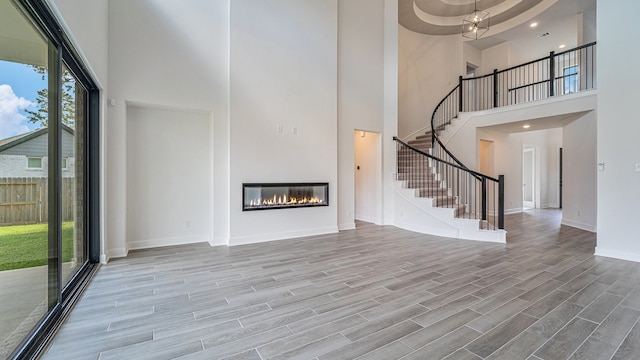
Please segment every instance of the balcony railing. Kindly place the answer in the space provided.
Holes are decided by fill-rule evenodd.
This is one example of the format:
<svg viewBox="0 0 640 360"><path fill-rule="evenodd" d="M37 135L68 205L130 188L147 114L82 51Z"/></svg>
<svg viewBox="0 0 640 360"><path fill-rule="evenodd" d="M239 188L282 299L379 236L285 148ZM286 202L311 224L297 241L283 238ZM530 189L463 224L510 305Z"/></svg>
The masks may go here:
<svg viewBox="0 0 640 360"><path fill-rule="evenodd" d="M558 53L551 51L549 56L503 70L495 70L490 74L469 78L459 77L459 84L445 96L436 107L431 117L432 141L432 155L445 161L454 163L462 167L467 168L443 144L438 135L461 112L479 111L499 107L524 103L596 88L597 81L596 66L596 43L594 42Z"/></svg>
<svg viewBox="0 0 640 360"><path fill-rule="evenodd" d="M491 74L470 78L459 77L459 86L462 96L458 96L458 110L466 112L484 110L497 107L519 104L596 88L596 42L558 53L552 51L549 56L503 70L494 70Z"/></svg>

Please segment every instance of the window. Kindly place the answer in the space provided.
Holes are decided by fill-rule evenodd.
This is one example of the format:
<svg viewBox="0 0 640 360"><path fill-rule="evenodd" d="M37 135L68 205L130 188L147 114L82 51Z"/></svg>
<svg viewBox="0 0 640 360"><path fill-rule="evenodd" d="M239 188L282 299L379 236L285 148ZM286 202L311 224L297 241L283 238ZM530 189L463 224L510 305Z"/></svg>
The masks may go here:
<svg viewBox="0 0 640 360"><path fill-rule="evenodd" d="M578 66L572 66L564 68L563 75L564 81L563 92L564 94L573 93L578 91L578 70L579 70Z"/></svg>
<svg viewBox="0 0 640 360"><path fill-rule="evenodd" d="M27 160L27 169L42 169L43 166L42 165L43 160L42 157L28 157Z"/></svg>

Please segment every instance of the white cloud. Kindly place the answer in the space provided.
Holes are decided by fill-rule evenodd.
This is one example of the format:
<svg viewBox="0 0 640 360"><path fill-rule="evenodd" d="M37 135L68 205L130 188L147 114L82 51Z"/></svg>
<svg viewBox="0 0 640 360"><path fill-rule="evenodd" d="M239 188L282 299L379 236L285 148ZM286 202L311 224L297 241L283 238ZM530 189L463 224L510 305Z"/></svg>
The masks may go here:
<svg viewBox="0 0 640 360"><path fill-rule="evenodd" d="M22 97L17 97L11 86L7 84L0 84L0 139L2 139L17 135L29 131L26 123L27 119L20 111L30 106L34 106L34 103Z"/></svg>

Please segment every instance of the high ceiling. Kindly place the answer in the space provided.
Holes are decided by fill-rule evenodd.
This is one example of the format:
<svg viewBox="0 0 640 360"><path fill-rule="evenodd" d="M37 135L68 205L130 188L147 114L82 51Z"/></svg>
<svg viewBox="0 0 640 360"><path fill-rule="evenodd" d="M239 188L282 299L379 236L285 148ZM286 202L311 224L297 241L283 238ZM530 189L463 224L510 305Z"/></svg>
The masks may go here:
<svg viewBox="0 0 640 360"><path fill-rule="evenodd" d="M551 26L571 16L589 11L591 9L595 10L597 0L477 0L477 9L481 11L489 11L491 27L482 39L470 43L476 47L486 48L520 35L527 28L530 21L534 21ZM474 11L474 0L399 0L399 23L408 30L429 35L452 35L461 33L462 19Z"/></svg>

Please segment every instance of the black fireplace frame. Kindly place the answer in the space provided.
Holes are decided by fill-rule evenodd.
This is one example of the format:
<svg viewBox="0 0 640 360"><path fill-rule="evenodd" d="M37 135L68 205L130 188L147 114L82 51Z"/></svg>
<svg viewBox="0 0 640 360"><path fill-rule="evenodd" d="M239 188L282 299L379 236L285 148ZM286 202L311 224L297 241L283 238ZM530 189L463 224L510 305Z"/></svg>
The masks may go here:
<svg viewBox="0 0 640 360"><path fill-rule="evenodd" d="M282 209L303 208L309 208L329 206L329 182L304 182L288 183L283 182L279 183L242 183L242 211L249 211L272 210ZM245 187L264 187L268 188L285 187L323 187L325 192L324 196L324 200L322 203L298 204L278 206L248 207L245 206L246 197Z"/></svg>

